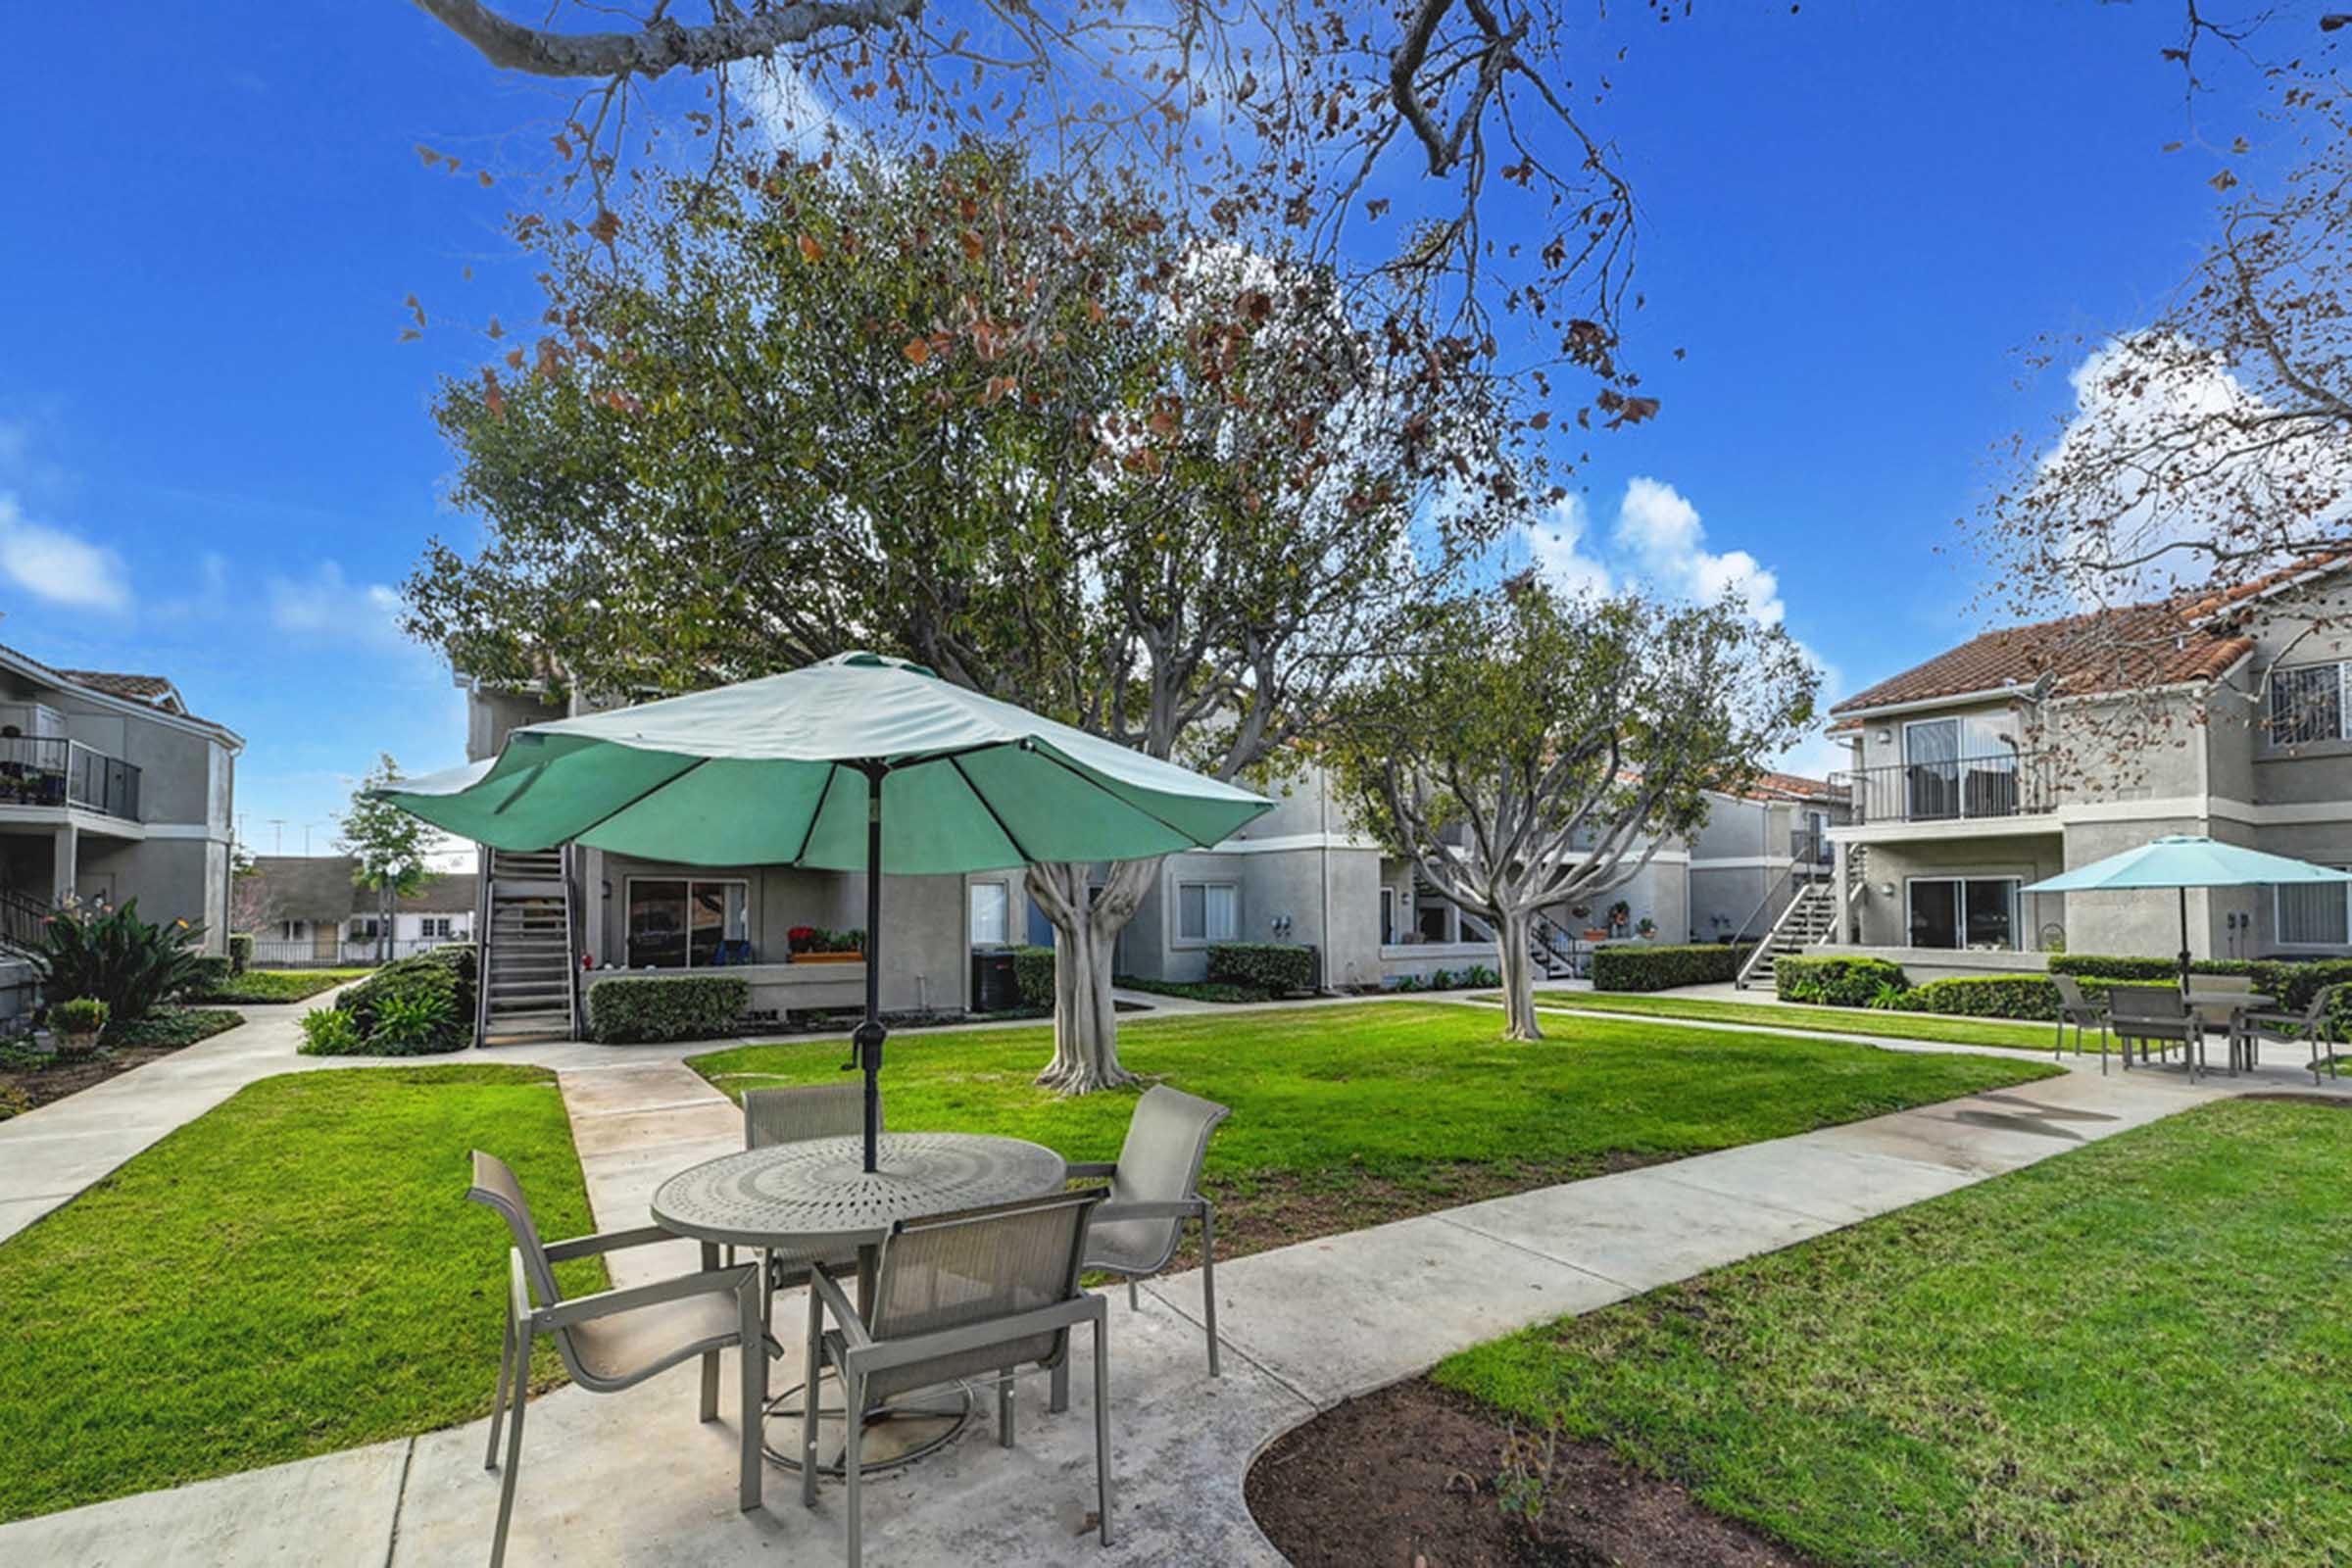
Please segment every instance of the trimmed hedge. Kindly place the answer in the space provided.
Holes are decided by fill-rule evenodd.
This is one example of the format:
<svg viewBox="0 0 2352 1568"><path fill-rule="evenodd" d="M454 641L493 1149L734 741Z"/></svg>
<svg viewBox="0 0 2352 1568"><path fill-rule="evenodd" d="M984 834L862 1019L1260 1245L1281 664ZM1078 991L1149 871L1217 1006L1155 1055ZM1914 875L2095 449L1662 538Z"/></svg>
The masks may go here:
<svg viewBox="0 0 2352 1568"><path fill-rule="evenodd" d="M205 956L196 959L193 968L193 979L182 995L201 997L220 988L235 971L233 958L223 956Z"/></svg>
<svg viewBox="0 0 2352 1568"><path fill-rule="evenodd" d="M2051 973L2097 976L2112 979L2150 980L2174 979L2178 973L2178 957L2148 957L2091 955L2052 954L2048 967ZM2252 976L2260 965L2254 960L2191 959L2191 975Z"/></svg>
<svg viewBox="0 0 2352 1568"><path fill-rule="evenodd" d="M1905 974L1894 961L1873 956L1805 957L1789 956L1776 958L1774 965L1775 989L1781 1000L1851 1007L1867 1007L1884 986L1906 986Z"/></svg>
<svg viewBox="0 0 2352 1568"><path fill-rule="evenodd" d="M1315 981L1315 956L1312 948L1292 944L1236 942L1212 944L1207 951L1206 980L1212 984L1256 988L1276 997L1312 989Z"/></svg>
<svg viewBox="0 0 2352 1568"><path fill-rule="evenodd" d="M1621 944L1595 948L1592 957L1592 978L1595 991L1651 992L1682 986L1733 981L1749 948L1740 945L1714 944L1672 945Z"/></svg>
<svg viewBox="0 0 2352 1568"><path fill-rule="evenodd" d="M1016 990L1023 1007L1052 1009L1055 1004L1055 949L1050 946L1022 946L1013 950Z"/></svg>
<svg viewBox="0 0 2352 1568"><path fill-rule="evenodd" d="M231 974L243 974L249 966L255 952L256 937L250 933L231 933L227 939L227 953Z"/></svg>
<svg viewBox="0 0 2352 1568"><path fill-rule="evenodd" d="M726 1035L749 1004L749 982L741 976L713 974L660 978L617 975L594 982L587 991L588 1034L598 1043L624 1044L705 1039Z"/></svg>
<svg viewBox="0 0 2352 1568"><path fill-rule="evenodd" d="M450 944L380 966L369 976L345 990L335 1003L335 1010L349 1014L364 1046L361 1054L398 1055L440 1054L466 1049L471 1042L475 1006L476 954L472 944ZM436 1019L430 1029L411 1038L376 1040L378 1011L388 1002L398 1002L395 1011L405 1024L413 1022L414 1008L432 1007Z"/></svg>
<svg viewBox="0 0 2352 1568"><path fill-rule="evenodd" d="M1907 1010L1965 1016L2055 1021L2058 1015L2057 989L2045 975L2020 974L1950 977L1926 983L1908 993L1904 1004ZM2099 1002L2116 986L2163 987L2169 980L2092 975L2078 977L2086 1001Z"/></svg>

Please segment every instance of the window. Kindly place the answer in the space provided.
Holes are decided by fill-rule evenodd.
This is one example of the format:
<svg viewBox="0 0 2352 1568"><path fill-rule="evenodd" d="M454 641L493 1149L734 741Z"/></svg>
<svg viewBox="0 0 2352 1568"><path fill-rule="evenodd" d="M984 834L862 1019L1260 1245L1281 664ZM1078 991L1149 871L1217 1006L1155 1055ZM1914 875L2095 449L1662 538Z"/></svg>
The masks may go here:
<svg viewBox="0 0 2352 1568"><path fill-rule="evenodd" d="M1396 889L1385 887L1380 890L1380 941L1382 945L1394 945L1397 939L1396 927Z"/></svg>
<svg viewBox="0 0 2352 1568"><path fill-rule="evenodd" d="M1188 942L1223 942L1235 940L1239 929L1237 885L1231 883L1182 882L1177 887L1178 912L1178 940Z"/></svg>
<svg viewBox="0 0 2352 1568"><path fill-rule="evenodd" d="M2285 946L2335 947L2352 946L2352 918L2348 918L2347 884L2318 883L2310 884L2282 884L2276 887L2277 941Z"/></svg>
<svg viewBox="0 0 2352 1568"><path fill-rule="evenodd" d="M420 918L420 936L429 940L447 940L452 934L452 918L445 915L428 915Z"/></svg>
<svg viewBox="0 0 2352 1568"><path fill-rule="evenodd" d="M748 883L741 880L699 880L657 878L627 879L627 964L631 967L707 967L721 961L748 961Z"/></svg>
<svg viewBox="0 0 2352 1568"><path fill-rule="evenodd" d="M1009 890L1004 882L990 881L970 884L967 891L968 910L968 940L973 947L1004 945L1007 941L1007 926L1009 907Z"/></svg>
<svg viewBox="0 0 2352 1568"><path fill-rule="evenodd" d="M307 922L299 919L288 919L280 922L279 940L288 942L301 941L307 938Z"/></svg>
<svg viewBox="0 0 2352 1568"><path fill-rule="evenodd" d="M1906 806L1908 820L1931 820L2018 814L2018 748L2005 715L1971 716L1914 721L1904 729Z"/></svg>
<svg viewBox="0 0 2352 1568"><path fill-rule="evenodd" d="M374 917L354 917L350 922L348 935L351 940L372 940L378 936L380 928L378 919Z"/></svg>
<svg viewBox="0 0 2352 1568"><path fill-rule="evenodd" d="M2344 739L2343 663L2327 663L2276 671L2272 676L2269 705L2269 735L2273 745L2293 745Z"/></svg>
<svg viewBox="0 0 2352 1568"><path fill-rule="evenodd" d="M1945 949L2012 950L2017 947L2019 878L1915 878L1907 883L1909 945L1919 948Z"/></svg>

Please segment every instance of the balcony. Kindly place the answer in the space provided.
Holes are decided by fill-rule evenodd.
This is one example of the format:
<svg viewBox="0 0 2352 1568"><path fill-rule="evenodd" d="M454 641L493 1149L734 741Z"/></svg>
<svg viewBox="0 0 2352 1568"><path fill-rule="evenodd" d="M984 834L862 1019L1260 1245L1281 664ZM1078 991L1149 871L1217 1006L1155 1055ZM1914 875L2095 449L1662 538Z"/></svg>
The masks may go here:
<svg viewBox="0 0 2352 1568"><path fill-rule="evenodd" d="M1885 765L1833 776L1832 783L1848 791L1854 823L1936 823L2007 818L2047 813L2056 803L2054 759L2047 753L2004 752L1992 755Z"/></svg>
<svg viewBox="0 0 2352 1568"><path fill-rule="evenodd" d="M1823 832L1801 828L1792 831L1790 837L1790 859L1800 871L1809 868L1829 867L1834 861L1834 846Z"/></svg>
<svg viewBox="0 0 2352 1568"><path fill-rule="evenodd" d="M140 768L72 740L28 737L0 737L0 806L74 808L133 822L140 819Z"/></svg>

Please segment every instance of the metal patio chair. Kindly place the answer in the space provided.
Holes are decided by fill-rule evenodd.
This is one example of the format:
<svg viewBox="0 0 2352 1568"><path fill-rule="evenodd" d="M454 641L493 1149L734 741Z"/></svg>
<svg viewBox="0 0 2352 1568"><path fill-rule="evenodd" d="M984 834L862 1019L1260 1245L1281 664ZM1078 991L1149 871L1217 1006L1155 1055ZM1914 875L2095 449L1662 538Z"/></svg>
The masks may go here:
<svg viewBox="0 0 2352 1568"><path fill-rule="evenodd" d="M2102 1075L2106 1073L2109 1037L2107 1010L2102 1004L2090 1002L2083 994L2079 981L2072 975L2052 974L2050 978L2058 996L2058 1020L2053 1053L2054 1058L2063 1053L2067 1028L2071 1024L2075 1030L2075 1054L2082 1055L2082 1029L2094 1025L2099 1031Z"/></svg>
<svg viewBox="0 0 2352 1568"><path fill-rule="evenodd" d="M2308 1068L2318 1086L2324 1043L2328 1046L2326 1063L2329 1078L2338 1078L2332 1011L2335 996L2346 988L2341 984L2321 988L2303 1012L2242 1009L2233 1018L2230 1039L2232 1071L2242 1063L2248 1072L2257 1064L2259 1045L2266 1041L2307 1044L2310 1054Z"/></svg>
<svg viewBox="0 0 2352 1568"><path fill-rule="evenodd" d="M469 1198L504 1216L514 1240L498 1390L484 1466L497 1470L500 1430L513 1393L508 1447L490 1564L503 1565L517 1480L532 1346L541 1334L553 1339L571 1382L594 1394L622 1391L696 1356L702 1357L700 1420L717 1420L720 1352L741 1349L742 1428L738 1505L747 1511L760 1507L761 1493L761 1419L766 1394L768 1346L761 1328L760 1271L755 1265L716 1268L716 1246L703 1245L704 1270L642 1286L566 1298L554 1280L554 1263L677 1239L655 1226L543 1244L518 1180L503 1161L476 1150Z"/></svg>
<svg viewBox="0 0 2352 1568"><path fill-rule="evenodd" d="M2138 1043L2143 1063L2150 1046L2165 1052L2176 1046L2181 1048L2192 1083L2202 1064L2204 1030L2201 1020L2189 1011L2180 992L2170 987L2119 984L2108 989L2109 1024L2122 1050L2125 1068L2131 1067L2132 1043Z"/></svg>
<svg viewBox="0 0 2352 1568"><path fill-rule="evenodd" d="M1199 1188L1210 1134L1230 1113L1228 1107L1160 1084L1139 1098L1117 1161L1109 1163L1076 1163L1067 1168L1071 1180L1108 1180L1110 1196L1095 1215L1087 1240L1085 1267L1125 1279L1132 1310L1141 1307L1136 1284L1164 1270L1176 1255L1185 1220L1198 1219L1201 1226L1204 1320L1210 1375L1220 1376L1213 1267L1214 1208ZM1057 1380L1055 1409L1061 1409L1065 1392Z"/></svg>
<svg viewBox="0 0 2352 1568"><path fill-rule="evenodd" d="M863 1132L863 1084L853 1080L837 1083L751 1090L741 1097L747 1150L831 1138L858 1136ZM767 1297L797 1287L806 1283L810 1257L774 1251L767 1253ZM848 1268L856 1264L855 1250L823 1259L829 1265ZM729 1264L735 1259L733 1247L726 1253Z"/></svg>
<svg viewBox="0 0 2352 1568"><path fill-rule="evenodd" d="M1011 1447L1014 1424L1013 1376L1023 1364L1066 1368L1072 1327L1093 1324L1099 1534L1104 1547L1112 1544L1104 1300L1079 1285L1088 1220L1106 1195L1100 1188L896 1223L883 1245L868 1314L861 1316L822 1263L811 1267L808 1365L834 1368L844 1385L846 1520L850 1568L861 1564L861 1446L865 1412L894 1395L985 1376L997 1385L999 1442ZM804 1403L802 1442L803 1502L813 1507L818 1465L816 1401Z"/></svg>

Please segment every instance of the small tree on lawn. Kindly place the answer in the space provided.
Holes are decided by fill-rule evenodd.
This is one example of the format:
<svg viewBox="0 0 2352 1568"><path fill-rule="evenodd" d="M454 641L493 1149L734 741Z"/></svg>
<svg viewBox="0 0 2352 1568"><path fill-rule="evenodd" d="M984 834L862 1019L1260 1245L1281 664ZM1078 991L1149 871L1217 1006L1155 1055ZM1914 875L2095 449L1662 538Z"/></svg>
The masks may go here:
<svg viewBox="0 0 2352 1568"><path fill-rule="evenodd" d="M1534 912L1547 906L1592 902L1637 875L1671 838L1690 833L1705 820L1707 791L1740 788L1799 734L1812 713L1817 676L1783 629L1758 626L1736 599L1705 607L1665 607L1633 595L1598 601L1567 597L1530 575L1494 594L1426 610L1406 649L1348 695L1326 755L1370 824L1394 852L1410 858L1439 893L1496 932L1509 1039L1539 1039L1529 943Z"/></svg>
<svg viewBox="0 0 2352 1568"><path fill-rule="evenodd" d="M227 929L232 933L259 933L275 921L275 901L253 857L241 844L232 849Z"/></svg>
<svg viewBox="0 0 2352 1568"><path fill-rule="evenodd" d="M354 884L373 890L378 895L377 953L379 962L388 959L396 900L419 892L427 879L425 824L371 794L401 778L393 758L385 753L352 797L350 808L339 817L338 847L355 858Z"/></svg>

